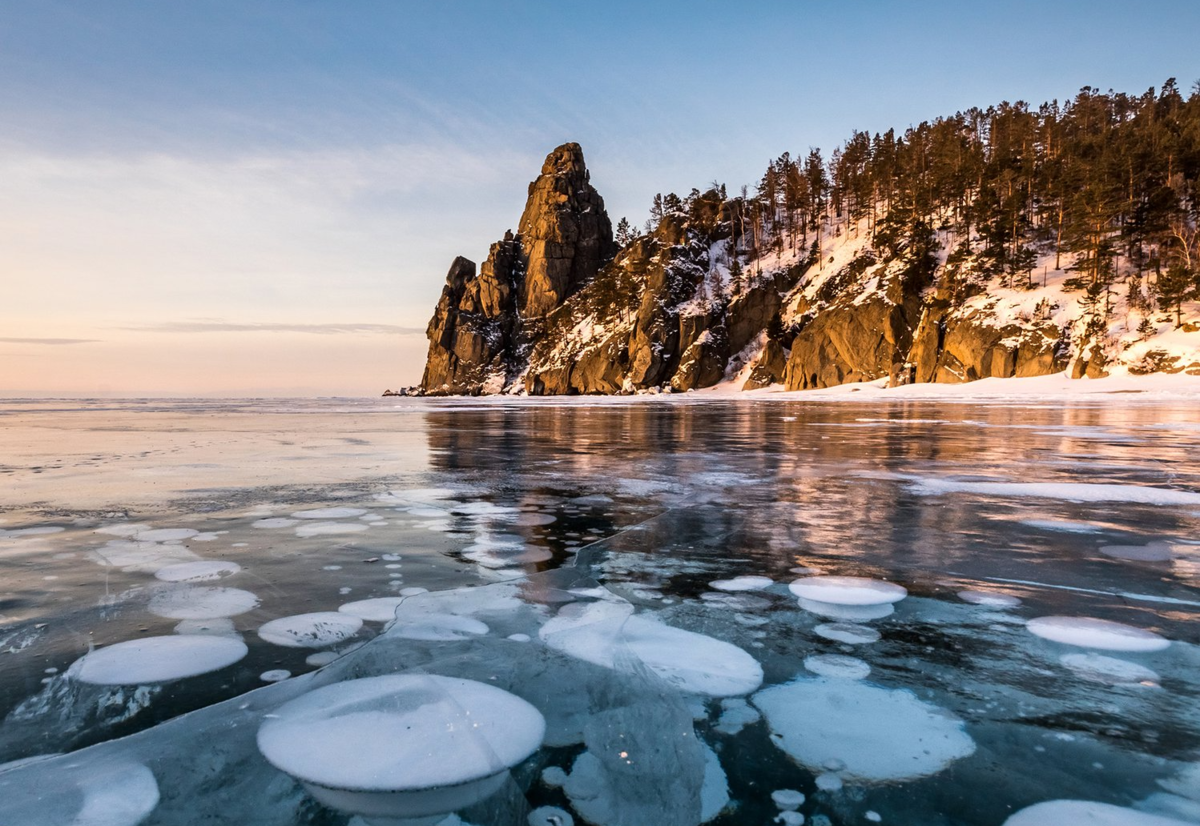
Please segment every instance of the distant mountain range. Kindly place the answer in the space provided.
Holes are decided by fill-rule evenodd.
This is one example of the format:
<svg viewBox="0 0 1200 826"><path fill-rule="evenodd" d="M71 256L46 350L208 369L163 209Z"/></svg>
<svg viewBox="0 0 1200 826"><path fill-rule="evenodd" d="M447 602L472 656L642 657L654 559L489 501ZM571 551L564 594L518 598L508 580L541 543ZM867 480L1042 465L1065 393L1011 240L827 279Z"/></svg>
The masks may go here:
<svg viewBox="0 0 1200 826"><path fill-rule="evenodd" d="M430 348L419 392L431 394L554 394L683 391L726 383L749 390L775 385L801 390L885 378L893 385L1070 372L1073 377L1156 372L1200 372L1200 92L1185 99L1171 81L1138 97L1084 88L1071 102L1031 108L1019 103L960 113L909 129L904 135L856 133L827 159L815 150L795 161L787 153L770 163L757 187L730 195L722 185L656 196L646 225L635 231L623 218L615 230L575 143L551 151L533 184L516 232L495 243L481 267L463 257L454 260L428 330Z"/></svg>

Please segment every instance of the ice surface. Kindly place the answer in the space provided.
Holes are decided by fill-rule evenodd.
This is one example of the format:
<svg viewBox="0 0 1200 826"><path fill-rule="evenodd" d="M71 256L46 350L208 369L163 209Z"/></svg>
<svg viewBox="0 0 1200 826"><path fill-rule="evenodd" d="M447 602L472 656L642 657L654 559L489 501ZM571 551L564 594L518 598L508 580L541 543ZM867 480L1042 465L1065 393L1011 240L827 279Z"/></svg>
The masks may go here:
<svg viewBox="0 0 1200 826"><path fill-rule="evenodd" d="M1085 617L1047 616L1029 620L1026 624L1027 629L1037 636L1057 642L1081 647L1130 652L1150 652L1164 650L1170 645L1170 641L1153 632L1107 620Z"/></svg>
<svg viewBox="0 0 1200 826"><path fill-rule="evenodd" d="M258 629L258 636L266 642L285 647L302 648L320 648L341 642L357 634L363 624L362 618L339 612L315 612L284 617L267 622Z"/></svg>
<svg viewBox="0 0 1200 826"><path fill-rule="evenodd" d="M976 590L965 590L957 592L958 597L962 600L969 603L989 607L999 607L1006 608L1019 606L1023 603L1019 598L999 592Z"/></svg>
<svg viewBox="0 0 1200 826"><path fill-rule="evenodd" d="M1076 800L1055 800L1036 804L1019 811L1004 821L1004 826L1183 826L1184 822L1154 814L1097 802Z"/></svg>
<svg viewBox="0 0 1200 826"><path fill-rule="evenodd" d="M215 618L213 619L191 620L181 620L173 629L176 634L202 634L238 637L233 620L228 618Z"/></svg>
<svg viewBox="0 0 1200 826"><path fill-rule="evenodd" d="M861 577L835 576L814 576L796 580L789 585L789 590L798 597L808 600L828 604L850 606L871 606L895 603L907 597L907 590L897 584Z"/></svg>
<svg viewBox="0 0 1200 826"><path fill-rule="evenodd" d="M724 591L736 591L759 590L769 587L774 581L768 577L762 576L739 576L731 579L715 580L709 583L712 588Z"/></svg>
<svg viewBox="0 0 1200 826"><path fill-rule="evenodd" d="M196 562L179 563L161 568L155 572L155 578L169 582L200 582L217 580L240 572L242 566L230 561L204 560Z"/></svg>
<svg viewBox="0 0 1200 826"><path fill-rule="evenodd" d="M191 586L183 585L159 592L151 599L147 610L153 615L165 618L183 620L203 620L236 616L252 610L258 606L259 600L255 594L241 589L209 586Z"/></svg>
<svg viewBox="0 0 1200 826"><path fill-rule="evenodd" d="M876 643L881 637L879 632L867 626L850 623L824 623L814 627L814 633L824 638L852 645Z"/></svg>
<svg viewBox="0 0 1200 826"><path fill-rule="evenodd" d="M283 706L258 731L258 746L269 762L297 779L334 789L394 792L445 787L485 778L518 764L541 746L545 729L544 717L535 707L513 694L476 681L433 675L392 675L352 680L319 688Z"/></svg>
<svg viewBox="0 0 1200 826"><path fill-rule="evenodd" d="M864 782L879 782L911 779L939 772L952 762L975 752L975 743L965 731L962 722L904 689L886 689L862 682L820 677L798 680L764 689L753 696L752 701L763 713L772 732L774 744L810 770L819 771L833 760L844 766L842 775Z"/></svg>
<svg viewBox="0 0 1200 826"><path fill-rule="evenodd" d="M815 654L805 658L804 665L807 670L813 673L824 677L855 680L864 679L870 674L871 669L869 664L858 658L844 655L830 654Z"/></svg>
<svg viewBox="0 0 1200 826"><path fill-rule="evenodd" d="M406 619L398 622L389 629L389 635L405 639L435 641L447 641L463 639L489 633L489 627L481 621L468 617L452 614L429 613L410 621Z"/></svg>
<svg viewBox="0 0 1200 826"><path fill-rule="evenodd" d="M629 669L640 663L680 690L719 697L748 694L758 688L763 678L762 668L754 658L738 647L707 636L666 625L654 618L633 614L633 606L625 603L596 602L584 605L576 604L564 606L557 615L541 628L538 636L550 647L586 661L609 668Z"/></svg>
<svg viewBox="0 0 1200 826"><path fill-rule="evenodd" d="M356 601L340 605L337 611L354 616L366 621L389 622L394 619L397 606L403 601L403 597L384 597Z"/></svg>
<svg viewBox="0 0 1200 826"><path fill-rule="evenodd" d="M368 513L366 509L350 507L330 507L304 510L292 513L292 517L297 519L318 520L337 520L362 516Z"/></svg>
<svg viewBox="0 0 1200 826"><path fill-rule="evenodd" d="M1157 685L1161 680L1160 676L1152 670L1136 663L1089 652L1065 654L1060 658L1060 662L1081 677L1099 682L1116 685L1129 684L1140 684Z"/></svg>
<svg viewBox="0 0 1200 826"><path fill-rule="evenodd" d="M159 805L160 793L154 775L146 766L123 760L110 762L73 756L57 767L52 788L37 784L22 783L20 774L13 772L8 780L0 766L0 806L10 826L137 826Z"/></svg>
<svg viewBox="0 0 1200 826"><path fill-rule="evenodd" d="M249 652L242 640L219 636L197 635L175 635L130 640L94 650L73 663L66 673L69 678L96 685L143 685L169 682L218 670L241 660Z"/></svg>

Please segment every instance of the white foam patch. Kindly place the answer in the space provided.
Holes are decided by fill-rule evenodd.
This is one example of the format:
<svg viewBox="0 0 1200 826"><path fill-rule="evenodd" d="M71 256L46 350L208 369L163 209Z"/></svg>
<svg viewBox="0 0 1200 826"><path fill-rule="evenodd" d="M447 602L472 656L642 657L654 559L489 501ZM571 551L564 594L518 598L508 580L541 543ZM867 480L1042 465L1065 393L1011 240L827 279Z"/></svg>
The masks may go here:
<svg viewBox="0 0 1200 826"><path fill-rule="evenodd" d="M431 641L449 641L460 640L487 634L490 629L485 623L469 617L453 614L429 613L422 615L411 621L405 620L398 622L389 629L389 635L405 639Z"/></svg>
<svg viewBox="0 0 1200 826"><path fill-rule="evenodd" d="M957 596L962 600L971 604L989 607L1007 608L1019 606L1023 603L1019 598L999 592L978 590L964 590L958 592Z"/></svg>
<svg viewBox="0 0 1200 826"><path fill-rule="evenodd" d="M1056 800L1039 803L1021 810L1011 816L1004 822L1003 826L1186 826L1185 822L1154 814L1092 801L1068 800Z"/></svg>
<svg viewBox="0 0 1200 826"><path fill-rule="evenodd" d="M253 522L251 526L258 529L277 529L288 528L299 524L299 520L289 518L277 517L262 519Z"/></svg>
<svg viewBox="0 0 1200 826"><path fill-rule="evenodd" d="M367 509L348 507L329 507L325 508L310 509L294 512L291 517L298 519L313 520L335 520L359 517L368 513Z"/></svg>
<svg viewBox="0 0 1200 826"><path fill-rule="evenodd" d="M241 615L259 606L259 599L255 594L241 589L221 587L199 586L185 586L159 592L151 599L147 610L155 616L180 620L204 620Z"/></svg>
<svg viewBox="0 0 1200 826"><path fill-rule="evenodd" d="M524 700L498 688L475 681L430 675L392 675L346 681L320 688L283 705L259 728L258 745L266 759L280 770L300 780L335 789L393 792L422 790L463 784L491 777L524 760L541 746L546 724L540 712Z"/></svg>
<svg viewBox="0 0 1200 826"><path fill-rule="evenodd" d="M274 669L263 672L260 676L260 680L270 683L278 682L286 680L291 677L291 672L283 669Z"/></svg>
<svg viewBox="0 0 1200 826"><path fill-rule="evenodd" d="M285 647L302 648L321 648L341 642L357 634L364 622L359 617L337 612L316 612L285 617L270 621L259 628L257 635L266 642Z"/></svg>
<svg viewBox="0 0 1200 826"><path fill-rule="evenodd" d="M804 665L807 670L820 676L838 679L846 679L855 680L864 679L872 672L869 664L858 658L844 655L830 654L815 654L805 658Z"/></svg>
<svg viewBox="0 0 1200 826"><path fill-rule="evenodd" d="M852 623L827 623L814 626L814 633L826 639L851 645L868 644L876 642L882 637L879 632L869 627Z"/></svg>
<svg viewBox="0 0 1200 826"><path fill-rule="evenodd" d="M880 782L912 779L937 773L954 761L974 753L976 744L966 733L962 723L940 708L919 699L910 691L885 689L862 682L818 677L772 687L756 693L751 701L762 711L772 732L772 742L800 764L815 772L823 771L826 764L844 766L841 774L860 782Z"/></svg>
<svg viewBox="0 0 1200 826"><path fill-rule="evenodd" d="M771 578L763 576L740 576L729 579L712 580L708 585L716 590L738 592L737 591L760 590L768 587L774 582Z"/></svg>
<svg viewBox="0 0 1200 826"><path fill-rule="evenodd" d="M747 694L761 685L763 674L761 666L750 654L731 644L700 634L668 626L652 618L633 614L632 604L613 602L566 605L539 630L539 637L550 647L586 661L608 668L629 668L628 658L639 660L655 674L682 691L713 696L733 696Z"/></svg>
<svg viewBox="0 0 1200 826"><path fill-rule="evenodd" d="M833 576L814 576L796 580L789 585L789 590L798 597L812 601L828 604L851 606L871 606L895 603L907 597L907 590L901 586L889 582L861 577Z"/></svg>
<svg viewBox="0 0 1200 826"><path fill-rule="evenodd" d="M226 618L215 618L203 620L182 620L174 628L174 633L181 634L213 635L220 636L232 636L239 639L233 620Z"/></svg>
<svg viewBox="0 0 1200 826"><path fill-rule="evenodd" d="M1152 670L1139 664L1094 653L1068 653L1059 658L1063 665L1083 678L1103 683L1117 685L1148 684L1158 685L1161 681L1160 676Z"/></svg>
<svg viewBox="0 0 1200 826"><path fill-rule="evenodd" d="M1051 499L1076 502L1120 502L1137 504L1186 506L1200 504L1200 493L1166 488L1118 484L1080 483L988 482L974 482L929 478L920 478L911 480L911 490L919 495L940 495L952 493L963 493L986 496Z"/></svg>
<svg viewBox="0 0 1200 826"><path fill-rule="evenodd" d="M337 611L357 617L365 621L384 622L389 622L394 619L397 606L403 601L403 597L384 597L356 601L340 605Z"/></svg>
<svg viewBox="0 0 1200 826"><path fill-rule="evenodd" d="M1031 633L1048 640L1081 647L1130 652L1150 652L1163 650L1170 645L1170 641L1153 632L1107 620L1083 617L1048 616L1029 620L1025 625Z"/></svg>
<svg viewBox="0 0 1200 826"><path fill-rule="evenodd" d="M295 530L295 535L300 538L307 538L317 536L346 534L363 532L369 530L370 524L359 522L314 522L316 523L298 525Z"/></svg>
<svg viewBox="0 0 1200 826"><path fill-rule="evenodd" d="M160 580L168 582L197 582L214 581L241 572L241 566L234 562L214 560L203 560L195 562L179 563L161 568L155 572L155 577Z"/></svg>
<svg viewBox="0 0 1200 826"><path fill-rule="evenodd" d="M67 671L68 677L87 683L101 685L142 685L168 682L219 670L239 661L248 654L247 646L240 640L221 636L176 635L153 637L128 641L97 649L77 660Z"/></svg>

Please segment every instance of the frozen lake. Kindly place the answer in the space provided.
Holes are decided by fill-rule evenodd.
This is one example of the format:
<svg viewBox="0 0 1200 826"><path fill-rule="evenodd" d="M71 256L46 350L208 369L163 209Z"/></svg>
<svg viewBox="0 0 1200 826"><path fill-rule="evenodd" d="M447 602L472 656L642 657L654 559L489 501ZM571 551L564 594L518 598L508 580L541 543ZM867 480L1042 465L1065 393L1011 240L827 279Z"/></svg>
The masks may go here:
<svg viewBox="0 0 1200 826"><path fill-rule="evenodd" d="M567 824L862 824L1094 824L1151 826L1200 821L1200 414L1193 402L1140 401L996 402L803 402L767 399L525 403L492 400L0 402L0 765L0 798L0 823L41 824ZM422 700L404 706L405 731L430 729L410 756L384 736L400 701L357 698L384 722L355 728L343 753L337 726L298 714L300 697L348 680L419 674ZM418 773L429 787L465 790L468 751L495 775L485 792L401 817L315 801L316 777L338 773L332 788L395 794L394 779ZM466 713L483 728L469 746L440 740L454 726L428 714Z"/></svg>

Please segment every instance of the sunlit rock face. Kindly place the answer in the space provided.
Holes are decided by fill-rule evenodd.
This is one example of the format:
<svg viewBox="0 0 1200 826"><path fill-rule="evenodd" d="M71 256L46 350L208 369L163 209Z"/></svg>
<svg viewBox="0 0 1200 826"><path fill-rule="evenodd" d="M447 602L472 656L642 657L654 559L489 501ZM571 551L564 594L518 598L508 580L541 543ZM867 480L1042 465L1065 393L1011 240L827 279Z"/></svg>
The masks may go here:
<svg viewBox="0 0 1200 826"><path fill-rule="evenodd" d="M531 334L541 318L561 305L568 296L593 279L599 269L612 258L616 250L610 222L599 194L592 186L580 145L567 142L548 155L537 178L530 184L528 198L515 236L510 232L492 246L477 275L474 261L458 257L451 266L442 294L427 331L430 349L421 388L435 394L469 394L500 391L520 369Z"/></svg>

